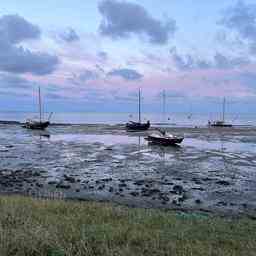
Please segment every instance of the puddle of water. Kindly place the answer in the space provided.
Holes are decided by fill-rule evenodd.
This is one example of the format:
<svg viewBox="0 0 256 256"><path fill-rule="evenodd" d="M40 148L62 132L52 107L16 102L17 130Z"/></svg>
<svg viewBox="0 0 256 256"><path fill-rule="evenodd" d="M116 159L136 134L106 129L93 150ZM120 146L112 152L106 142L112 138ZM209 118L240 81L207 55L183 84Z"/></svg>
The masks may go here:
<svg viewBox="0 0 256 256"><path fill-rule="evenodd" d="M191 138L185 138L183 143L182 146L184 147L188 146L197 148L201 150L215 150L225 152L245 152L256 153L256 145L252 143L235 142L231 142L225 141L226 142L220 141L210 141L202 140Z"/></svg>
<svg viewBox="0 0 256 256"><path fill-rule="evenodd" d="M57 141L74 142L95 143L101 143L105 145L109 146L117 144L145 144L144 139L140 137L133 137L125 135L109 135L111 134L103 135L99 135L69 134L63 134L59 135L55 135L51 136L51 141L55 142Z"/></svg>

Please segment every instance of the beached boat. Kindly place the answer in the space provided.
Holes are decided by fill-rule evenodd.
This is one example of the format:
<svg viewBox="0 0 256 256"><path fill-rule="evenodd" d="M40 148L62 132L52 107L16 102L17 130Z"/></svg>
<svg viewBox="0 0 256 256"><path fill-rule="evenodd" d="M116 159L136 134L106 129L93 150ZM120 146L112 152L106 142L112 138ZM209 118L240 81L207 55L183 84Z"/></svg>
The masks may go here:
<svg viewBox="0 0 256 256"><path fill-rule="evenodd" d="M141 120L141 90L139 89L138 106L139 121L137 122L131 121L127 123L126 124L126 130L129 131L145 131L149 129L151 124L150 125L150 121L145 122L147 123L142 123Z"/></svg>
<svg viewBox="0 0 256 256"><path fill-rule="evenodd" d="M149 129L150 127L150 123L148 120L146 123L136 122L130 121L130 122L126 124L126 129L130 131L144 131Z"/></svg>
<svg viewBox="0 0 256 256"><path fill-rule="evenodd" d="M208 121L208 125L211 127L232 127L232 124L226 123L225 120L225 110L226 100L224 97L223 101L222 112L222 120L218 120L211 122L212 121Z"/></svg>
<svg viewBox="0 0 256 256"><path fill-rule="evenodd" d="M161 145L166 146L170 146L180 144L184 139L184 137L181 137L170 134L164 131L158 131L158 132L148 136L144 139L152 143Z"/></svg>
<svg viewBox="0 0 256 256"><path fill-rule="evenodd" d="M24 128L35 130L44 130L50 125L50 121L49 121L52 114L52 112L50 115L48 119L48 121L43 121L42 118L42 112L41 99L41 95L40 86L39 89L39 120L27 119L25 123L21 126Z"/></svg>

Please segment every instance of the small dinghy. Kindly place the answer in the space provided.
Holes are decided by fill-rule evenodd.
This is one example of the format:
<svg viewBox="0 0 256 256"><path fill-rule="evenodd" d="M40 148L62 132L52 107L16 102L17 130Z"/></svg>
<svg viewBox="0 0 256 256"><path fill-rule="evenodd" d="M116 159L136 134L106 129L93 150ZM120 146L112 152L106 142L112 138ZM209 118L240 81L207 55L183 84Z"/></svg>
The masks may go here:
<svg viewBox="0 0 256 256"><path fill-rule="evenodd" d="M179 137L168 133L164 131L160 131L157 133L153 133L155 134L150 135L144 139L152 143L161 145L166 146L171 146L179 144L184 140L184 137Z"/></svg>

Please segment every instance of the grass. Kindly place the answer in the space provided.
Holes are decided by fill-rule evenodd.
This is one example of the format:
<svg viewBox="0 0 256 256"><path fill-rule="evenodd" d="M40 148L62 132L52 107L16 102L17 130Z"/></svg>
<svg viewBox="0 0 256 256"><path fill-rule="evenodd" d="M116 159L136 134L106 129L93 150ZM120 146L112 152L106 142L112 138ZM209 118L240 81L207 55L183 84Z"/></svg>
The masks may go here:
<svg viewBox="0 0 256 256"><path fill-rule="evenodd" d="M203 256L212 255L220 256L255 255L256 249L256 222L249 219L242 219L234 220L208 216L208 217L195 215L179 214L157 210L134 209L101 203L85 202L74 202L39 200L29 198L12 196L8 197L1 196L0 201L0 256L11 255L37 256L44 255L50 256L79 255L155 255L178 255L182 256L189 255Z"/></svg>

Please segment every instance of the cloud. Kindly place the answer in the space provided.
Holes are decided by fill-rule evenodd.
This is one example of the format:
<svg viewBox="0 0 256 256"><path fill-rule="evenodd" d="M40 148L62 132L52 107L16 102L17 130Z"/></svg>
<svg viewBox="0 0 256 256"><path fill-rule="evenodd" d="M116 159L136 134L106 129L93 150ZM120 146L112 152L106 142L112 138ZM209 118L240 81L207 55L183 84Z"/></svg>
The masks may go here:
<svg viewBox="0 0 256 256"><path fill-rule="evenodd" d="M249 64L250 62L250 60L245 57L228 57L217 52L214 57L214 61L215 65L212 65L216 67L216 68L223 69L231 69L237 67L243 66Z"/></svg>
<svg viewBox="0 0 256 256"><path fill-rule="evenodd" d="M19 76L11 74L6 74L2 73L1 75L0 73L0 86L1 88L12 89L28 89L32 88L35 84L36 83L27 80Z"/></svg>
<svg viewBox="0 0 256 256"><path fill-rule="evenodd" d="M132 35L145 36L145 34L148 38L150 43L155 44L164 44L168 43L170 37L175 33L176 29L176 22L172 19L168 19L167 21L163 22L153 17L149 14L145 8L140 5L134 3L130 3L125 1L109 0L103 0L98 7L99 11L103 17L99 29L101 34L110 37L114 39L126 38Z"/></svg>
<svg viewBox="0 0 256 256"><path fill-rule="evenodd" d="M71 78L67 78L69 79L67 80L73 84L78 85L82 85L88 82L89 81L93 81L99 78L101 78L100 77L97 71L85 69L81 73L77 75L78 74L73 74Z"/></svg>
<svg viewBox="0 0 256 256"><path fill-rule="evenodd" d="M235 40L240 43L247 44L249 47L250 52L254 54L256 53L255 42L256 44L256 4L247 4L242 1L238 1L236 4L224 10L223 15L221 19L218 23L219 24L231 31L235 32L240 37Z"/></svg>
<svg viewBox="0 0 256 256"><path fill-rule="evenodd" d="M104 61L108 60L108 56L107 52L103 51L99 51L98 53L98 57L103 61Z"/></svg>
<svg viewBox="0 0 256 256"><path fill-rule="evenodd" d="M24 18L17 15L5 15L0 18L0 32L2 40L4 39L6 41L10 44L16 44L29 39L38 39L40 36L41 32L39 28L25 20Z"/></svg>
<svg viewBox="0 0 256 256"><path fill-rule="evenodd" d="M46 53L38 52L33 52L28 49L25 49L23 46L17 45L25 41L35 39L39 39L41 33L40 29L36 26L30 23L23 18L17 15L8 15L0 17L0 31L1 35L0 42L0 70L3 71L13 73L31 73L37 75L44 75L52 73L56 68L59 61L58 57Z"/></svg>
<svg viewBox="0 0 256 256"><path fill-rule="evenodd" d="M192 55L188 54L184 56L180 55L177 51L175 47L170 50L171 57L174 64L179 70L187 71L197 69L208 69L212 68L219 69L230 69L246 65L250 63L249 59L245 57L236 57L226 56L218 52L216 52L212 59L206 60L207 59L202 59L198 57L193 57Z"/></svg>
<svg viewBox="0 0 256 256"><path fill-rule="evenodd" d="M0 70L12 73L22 74L23 73L31 73L37 75L44 75L52 73L55 69L59 62L58 57L47 54L48 53L32 52L22 47L9 46L5 48L5 51L0 51ZM1 48L1 43L0 46Z"/></svg>
<svg viewBox="0 0 256 256"><path fill-rule="evenodd" d="M243 38L252 40L256 40L256 25L255 21L256 17L256 5L254 4L246 4L242 1L238 1L235 5L226 9L222 18L220 22L219 23L232 30L234 30L238 32Z"/></svg>
<svg viewBox="0 0 256 256"><path fill-rule="evenodd" d="M79 35L77 33L73 28L67 28L66 30L58 35L60 39L68 43L75 42L75 41L79 41L80 39Z"/></svg>
<svg viewBox="0 0 256 256"><path fill-rule="evenodd" d="M143 75L139 73L135 70L131 69L127 69L123 68L125 69L114 69L107 73L108 76L115 76L123 78L125 80L130 81L139 80L143 78Z"/></svg>

